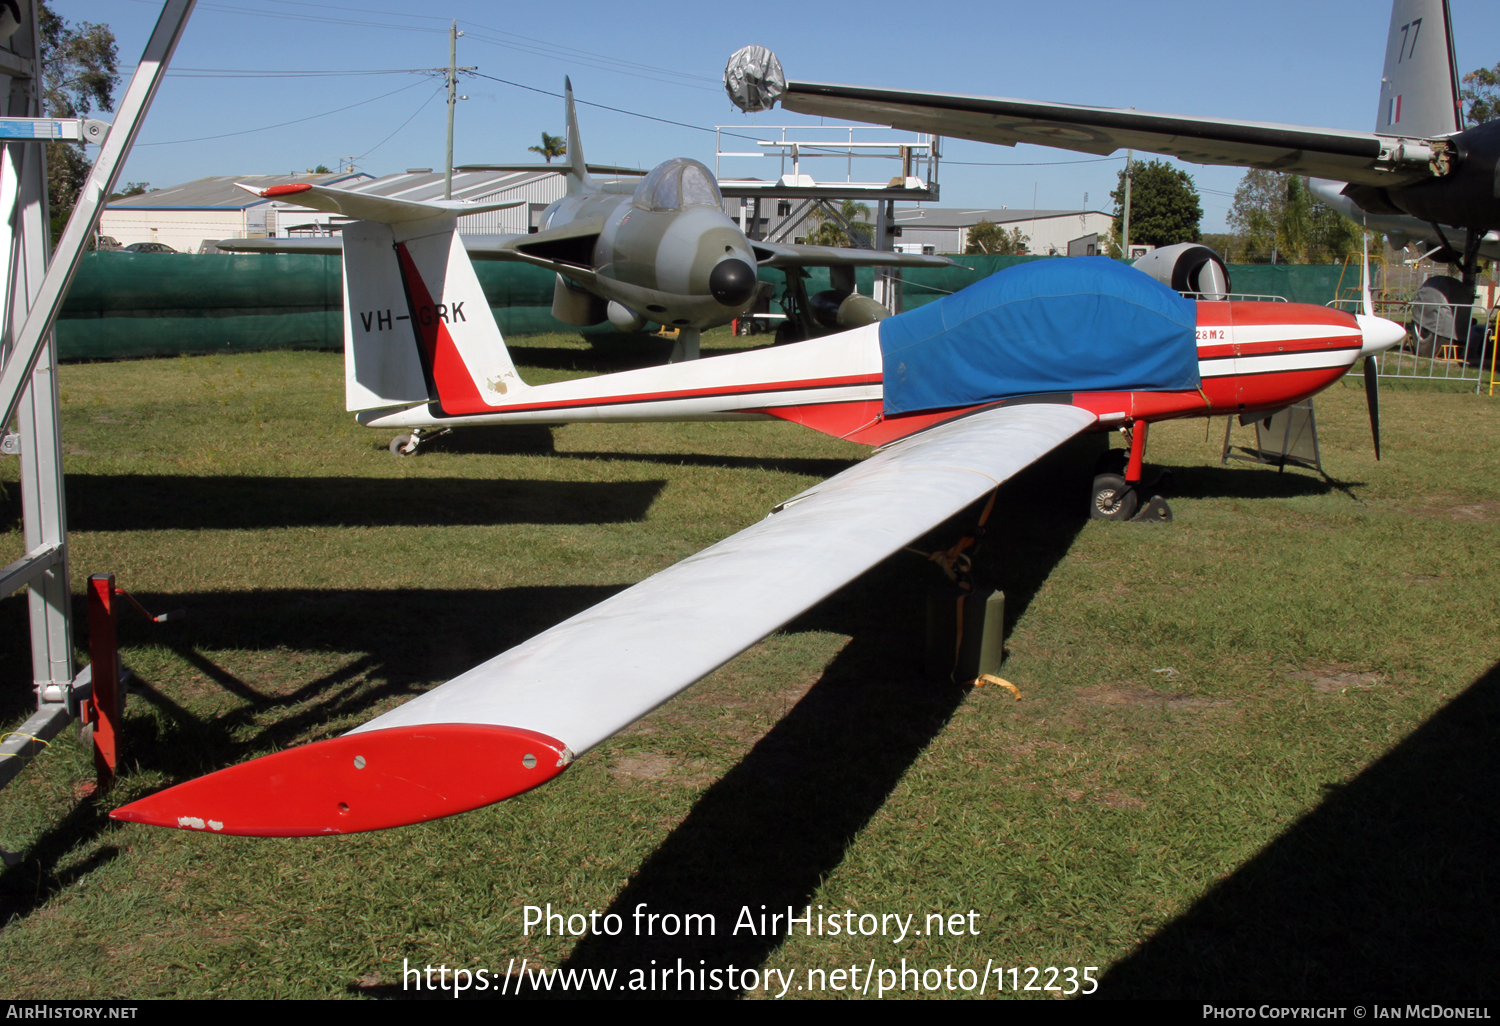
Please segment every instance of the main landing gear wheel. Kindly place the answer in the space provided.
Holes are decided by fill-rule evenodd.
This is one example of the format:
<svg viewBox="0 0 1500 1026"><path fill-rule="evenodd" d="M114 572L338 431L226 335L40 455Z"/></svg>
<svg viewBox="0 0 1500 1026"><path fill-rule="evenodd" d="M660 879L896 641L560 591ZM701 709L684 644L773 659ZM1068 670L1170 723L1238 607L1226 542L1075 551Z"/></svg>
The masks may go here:
<svg viewBox="0 0 1500 1026"><path fill-rule="evenodd" d="M1094 479L1092 498L1090 505L1090 519L1129 520L1135 513L1139 504L1139 496L1120 474L1105 473L1097 475Z"/></svg>

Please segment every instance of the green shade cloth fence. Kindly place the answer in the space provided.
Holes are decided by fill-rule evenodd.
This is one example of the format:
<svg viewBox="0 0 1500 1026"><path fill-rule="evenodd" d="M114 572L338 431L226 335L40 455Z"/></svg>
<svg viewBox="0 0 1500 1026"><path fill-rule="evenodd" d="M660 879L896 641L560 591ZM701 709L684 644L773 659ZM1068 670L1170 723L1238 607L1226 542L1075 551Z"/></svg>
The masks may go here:
<svg viewBox="0 0 1500 1026"><path fill-rule="evenodd" d="M113 359L289 348L339 349L342 344L341 257L306 255L169 255L96 252L85 255L59 316L56 329L60 360ZM580 331L551 317L553 273L527 264L476 260L474 267L504 336ZM1230 268L1235 292L1284 296L1293 301L1323 304L1334 298L1341 270L1338 266L1274 265L1235 265ZM904 309L914 309L1012 265L1045 257L1007 256L960 256L957 267L908 269L902 273ZM807 285L809 293L830 288L828 269L811 268ZM608 324L583 330L585 337L602 342L623 337ZM856 273L860 292L871 294L874 269L864 268ZM780 271L762 271L761 278L780 289L785 279Z"/></svg>

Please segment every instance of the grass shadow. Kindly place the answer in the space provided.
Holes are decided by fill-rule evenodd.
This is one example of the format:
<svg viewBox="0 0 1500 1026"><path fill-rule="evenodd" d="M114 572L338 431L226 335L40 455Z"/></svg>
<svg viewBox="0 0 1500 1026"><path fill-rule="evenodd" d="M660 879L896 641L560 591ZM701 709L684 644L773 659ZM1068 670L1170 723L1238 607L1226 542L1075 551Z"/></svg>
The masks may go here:
<svg viewBox="0 0 1500 1026"><path fill-rule="evenodd" d="M629 918L641 902L655 912L712 913L721 927L713 937L588 936L577 943L563 969L631 969L650 964L720 967L756 968L781 945L786 933L735 936L731 929L743 905L771 910L805 906L916 759L945 726L969 690L968 686L924 681L922 664L926 590L939 577L915 556L901 552L790 624L787 629L849 633L853 638L807 694L729 772L703 793L689 814L640 867L607 911ZM990 536L989 568L1021 613L1084 525L1083 483L1099 447L1095 439L1081 439L1002 487ZM934 533L943 538L970 530L976 516L971 509Z"/></svg>
<svg viewBox="0 0 1500 1026"><path fill-rule="evenodd" d="M1333 491L1340 491L1354 498L1353 488L1363 486L1365 482L1343 482L1326 475L1314 476L1312 471L1289 468L1285 473L1273 467L1253 466L1196 465L1189 467L1171 467L1173 482L1164 492L1169 502L1172 498L1212 499L1233 498L1260 499L1325 495ZM1146 478L1149 482L1152 471L1148 470Z"/></svg>
<svg viewBox="0 0 1500 1026"><path fill-rule="evenodd" d="M76 531L145 531L179 529L246 529L336 525L349 527L623 523L642 520L665 485L665 480L609 482L443 478L286 477L68 474L66 480L69 527Z"/></svg>
<svg viewBox="0 0 1500 1026"><path fill-rule="evenodd" d="M1228 1003L1259 1001L1352 1002L1440 1000L1447 1004L1490 1001L1500 995L1494 967L1500 959L1500 824L1495 815L1495 796L1500 790L1500 663L1349 783L1329 786L1325 801L1103 976L1097 997L1187 999Z"/></svg>
<svg viewBox="0 0 1500 1026"><path fill-rule="evenodd" d="M735 469L754 469L807 476L830 477L859 464L857 459L737 456L689 453L671 454L619 452L555 452L558 458L649 463L668 466L696 466Z"/></svg>

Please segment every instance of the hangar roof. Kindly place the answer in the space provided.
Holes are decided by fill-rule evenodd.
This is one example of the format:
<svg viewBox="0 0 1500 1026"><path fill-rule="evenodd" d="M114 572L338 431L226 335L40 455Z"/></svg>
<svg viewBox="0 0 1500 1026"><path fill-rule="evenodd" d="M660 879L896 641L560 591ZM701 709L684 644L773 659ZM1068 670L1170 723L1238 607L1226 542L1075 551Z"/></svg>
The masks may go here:
<svg viewBox="0 0 1500 1026"><path fill-rule="evenodd" d="M444 188L444 172L423 170L399 173L376 178L362 172L321 174L213 176L109 202L108 208L185 210L200 209L238 210L269 202L236 187L236 182L261 188L280 184L305 183L329 185L380 196L416 200L442 199ZM453 199L458 200L475 200L561 174L561 166L557 172L455 172L453 176ZM294 205L282 200L276 206Z"/></svg>
<svg viewBox="0 0 1500 1026"><path fill-rule="evenodd" d="M938 208L933 207L908 207L895 209L895 223L905 226L918 226L936 229L951 228L970 228L982 221L998 224L1061 217L1075 217L1081 214L1098 214L1102 216L1112 216L1111 212L1055 209L1037 210L1023 209Z"/></svg>
<svg viewBox="0 0 1500 1026"><path fill-rule="evenodd" d="M337 184L347 186L352 181L367 181L372 176L362 173L331 173L327 174L212 176L108 202L109 208L155 209L217 209L230 210L243 209L268 202L236 187L236 182L263 188L283 184L302 182L322 185Z"/></svg>

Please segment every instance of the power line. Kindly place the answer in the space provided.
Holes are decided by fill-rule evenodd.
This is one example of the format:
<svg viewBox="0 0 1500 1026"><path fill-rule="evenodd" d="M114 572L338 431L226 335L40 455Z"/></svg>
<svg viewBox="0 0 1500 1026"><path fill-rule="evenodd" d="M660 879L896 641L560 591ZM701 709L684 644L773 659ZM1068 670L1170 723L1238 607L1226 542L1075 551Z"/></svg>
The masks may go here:
<svg viewBox="0 0 1500 1026"><path fill-rule="evenodd" d="M187 139L153 142L136 142L135 147L180 144L218 139L255 133L288 126L328 116L371 103L402 92L421 84L421 82L414 82L400 88L376 97L318 114L272 125L246 130Z"/></svg>
<svg viewBox="0 0 1500 1026"><path fill-rule="evenodd" d="M222 69L181 67L170 69L167 74L174 77L223 78L287 78L360 76L418 74L430 74L432 69L326 70Z"/></svg>
<svg viewBox="0 0 1500 1026"><path fill-rule="evenodd" d="M715 129L675 121L578 99L574 98L577 104L611 111L675 126L711 133L715 133ZM478 72L472 72L474 77L487 79L518 88L561 99L565 98L563 94L488 75ZM753 141L753 137L745 136L734 136Z"/></svg>
<svg viewBox="0 0 1500 1026"><path fill-rule="evenodd" d="M362 160L389 141L421 113L431 102L437 96L447 88L446 82L426 98L413 114L396 129L369 150L353 159L357 161Z"/></svg>

